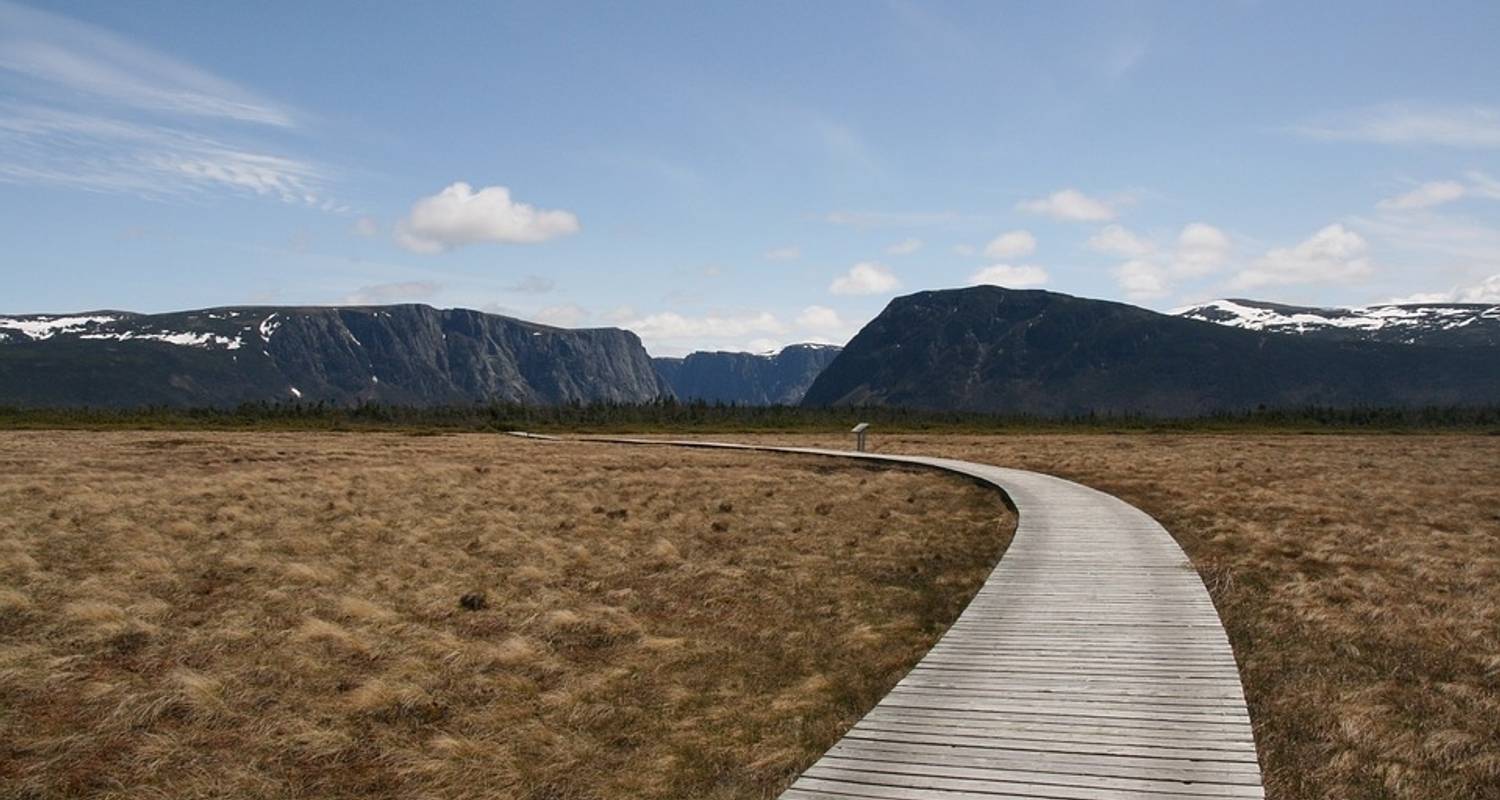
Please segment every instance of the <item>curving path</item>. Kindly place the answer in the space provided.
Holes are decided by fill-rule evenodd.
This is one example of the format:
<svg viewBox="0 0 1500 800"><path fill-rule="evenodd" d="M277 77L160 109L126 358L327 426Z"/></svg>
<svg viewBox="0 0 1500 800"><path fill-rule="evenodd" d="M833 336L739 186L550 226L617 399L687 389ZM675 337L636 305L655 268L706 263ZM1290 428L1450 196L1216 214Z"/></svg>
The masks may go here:
<svg viewBox="0 0 1500 800"><path fill-rule="evenodd" d="M1261 798L1263 791L1252 732L1234 657L1211 599L1184 553L1155 519L1112 495L1045 474L949 459L829 450L602 437L603 441L804 453L923 465L969 476L999 488L1013 503L1019 518L1014 540L989 578L947 633L904 679L780 797L790 800L882 799L999 800L1006 798Z"/></svg>

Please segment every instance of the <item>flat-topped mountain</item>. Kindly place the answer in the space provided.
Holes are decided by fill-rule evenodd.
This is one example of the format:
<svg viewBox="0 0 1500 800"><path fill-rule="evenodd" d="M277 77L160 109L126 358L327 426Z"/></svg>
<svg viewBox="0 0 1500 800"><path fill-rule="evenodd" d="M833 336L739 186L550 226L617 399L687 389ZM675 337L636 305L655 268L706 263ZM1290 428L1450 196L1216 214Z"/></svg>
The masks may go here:
<svg viewBox="0 0 1500 800"><path fill-rule="evenodd" d="M793 344L773 353L759 354L740 352L696 352L682 358L660 357L653 359L659 373L669 382L677 398L684 400L700 400L741 405L797 405L817 376L841 352L838 346L815 344Z"/></svg>
<svg viewBox="0 0 1500 800"><path fill-rule="evenodd" d="M933 409L1059 415L1095 412L1180 416L1272 406L1407 406L1492 404L1500 398L1500 351L1490 347L1427 347L1290 336L1161 314L1126 304L1078 298L1053 292L980 286L963 289L922 292L894 299L879 316L862 329L810 387L802 402L814 406L867 404Z"/></svg>
<svg viewBox="0 0 1500 800"><path fill-rule="evenodd" d="M104 311L67 315L0 316L0 404L23 406L227 406L256 401L321 401L341 405L368 402L413 405L466 404L497 401L536 404L603 401L644 402L672 393L634 333L614 328L567 330L470 310L442 310L415 304L372 307L229 307L161 314Z"/></svg>
<svg viewBox="0 0 1500 800"><path fill-rule="evenodd" d="M1500 305L1459 303L1384 304L1359 307L1324 308L1297 306L1242 299L1224 299L1175 310L1174 315L1249 330L1273 332L1347 341L1369 341L1432 346L1500 346Z"/></svg>

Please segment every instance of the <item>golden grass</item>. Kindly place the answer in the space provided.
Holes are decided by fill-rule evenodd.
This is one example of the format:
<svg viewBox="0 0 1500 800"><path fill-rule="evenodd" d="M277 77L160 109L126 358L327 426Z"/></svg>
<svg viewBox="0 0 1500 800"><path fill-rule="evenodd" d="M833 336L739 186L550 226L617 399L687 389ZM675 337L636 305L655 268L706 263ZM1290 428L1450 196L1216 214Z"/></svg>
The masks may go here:
<svg viewBox="0 0 1500 800"><path fill-rule="evenodd" d="M1055 473L1116 494L1157 517L1184 547L1204 577L1223 619L1239 660L1270 800L1342 798L1500 798L1500 436L1095 435L937 436L895 435L872 437L877 450L939 455ZM848 446L846 437L738 437L782 444Z"/></svg>
<svg viewBox="0 0 1500 800"><path fill-rule="evenodd" d="M985 577L1008 538L1010 520L993 493L955 478L820 459L720 452L538 443L493 436L41 432L0 434L0 793L17 798L382 797L421 798L717 798L770 796L825 749L928 648Z"/></svg>

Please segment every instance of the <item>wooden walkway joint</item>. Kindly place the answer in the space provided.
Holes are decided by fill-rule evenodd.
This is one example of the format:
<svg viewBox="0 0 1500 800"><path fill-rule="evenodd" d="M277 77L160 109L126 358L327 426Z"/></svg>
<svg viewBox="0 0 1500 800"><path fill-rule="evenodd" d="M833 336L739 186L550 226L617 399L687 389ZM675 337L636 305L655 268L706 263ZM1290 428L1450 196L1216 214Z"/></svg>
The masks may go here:
<svg viewBox="0 0 1500 800"><path fill-rule="evenodd" d="M932 797L939 800L1210 798L1262 798L1263 790L1251 726L1233 653L1209 595L1184 553L1161 525L1144 512L1108 494L1049 475L949 459L830 450L612 438L615 442L769 450L923 465L965 475L997 487L1010 499L1020 518L1013 542L981 589L950 629L901 682L783 794L784 800L907 800Z"/></svg>

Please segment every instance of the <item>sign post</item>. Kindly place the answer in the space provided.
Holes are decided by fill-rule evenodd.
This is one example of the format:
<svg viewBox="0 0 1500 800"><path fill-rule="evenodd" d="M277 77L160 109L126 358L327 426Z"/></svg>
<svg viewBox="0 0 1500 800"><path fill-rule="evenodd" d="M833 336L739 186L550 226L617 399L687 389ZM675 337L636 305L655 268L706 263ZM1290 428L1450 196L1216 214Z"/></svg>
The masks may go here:
<svg viewBox="0 0 1500 800"><path fill-rule="evenodd" d="M869 426L868 422L860 422L850 430L854 434L856 442L856 451L861 452L866 452L866 432Z"/></svg>

